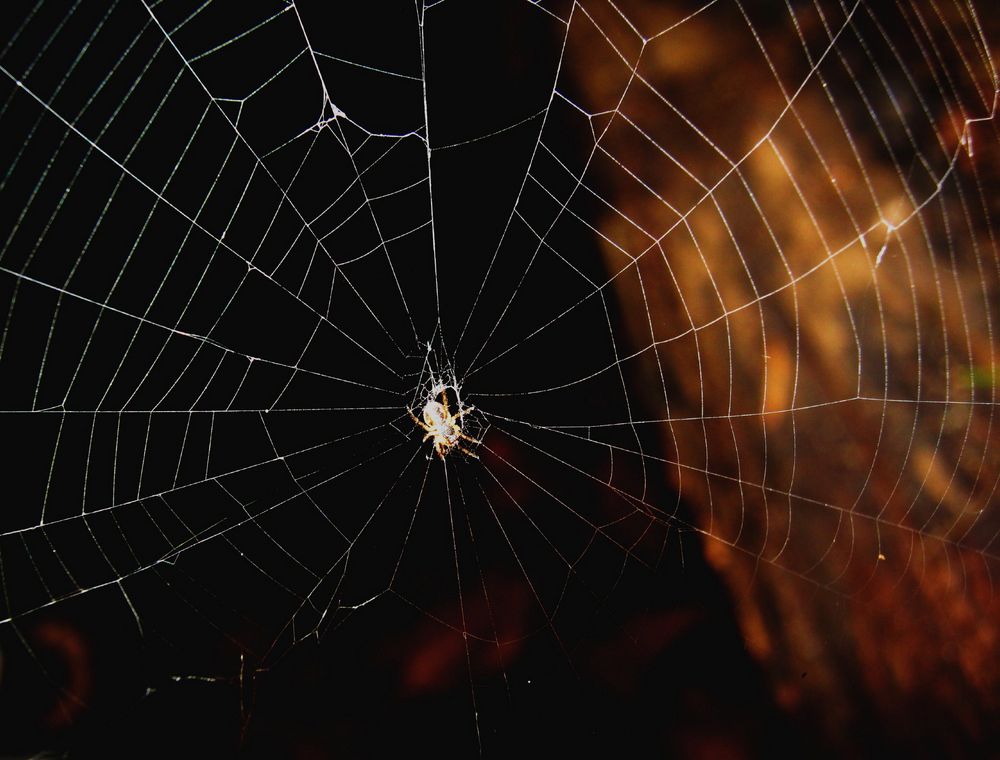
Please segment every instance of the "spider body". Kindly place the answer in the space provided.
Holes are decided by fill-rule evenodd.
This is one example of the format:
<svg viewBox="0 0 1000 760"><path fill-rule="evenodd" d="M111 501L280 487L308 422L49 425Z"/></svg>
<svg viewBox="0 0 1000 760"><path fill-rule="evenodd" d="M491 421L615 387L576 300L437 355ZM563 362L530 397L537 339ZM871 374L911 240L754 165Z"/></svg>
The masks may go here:
<svg viewBox="0 0 1000 760"><path fill-rule="evenodd" d="M479 457L460 444L462 440L477 444L481 442L464 433L459 421L466 414L473 411L474 407L461 407L453 414L449 409L445 386L441 387L437 395L440 401L434 396L426 402L422 410L422 420L417 417L410 408L408 412L413 421L426 432L422 441L432 440L436 454L443 459L452 448L456 448L472 458Z"/></svg>

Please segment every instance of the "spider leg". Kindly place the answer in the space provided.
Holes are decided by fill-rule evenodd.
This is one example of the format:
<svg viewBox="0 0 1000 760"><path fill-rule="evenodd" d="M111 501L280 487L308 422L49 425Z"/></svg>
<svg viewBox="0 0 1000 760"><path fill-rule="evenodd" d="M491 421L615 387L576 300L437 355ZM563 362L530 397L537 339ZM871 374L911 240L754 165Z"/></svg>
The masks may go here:
<svg viewBox="0 0 1000 760"><path fill-rule="evenodd" d="M462 432L459 432L459 436L460 438L475 444L482 444L481 440L472 437Z"/></svg>
<svg viewBox="0 0 1000 760"><path fill-rule="evenodd" d="M474 406L470 406L463 409L456 413L457 414L453 417L457 420L466 414L474 410L475 408Z"/></svg>
<svg viewBox="0 0 1000 760"><path fill-rule="evenodd" d="M433 431L429 430L422 439L422 443L431 438L435 437L436 433ZM435 443L435 447L439 444Z"/></svg>
<svg viewBox="0 0 1000 760"><path fill-rule="evenodd" d="M431 428L422 421L415 416L412 411L408 408L407 410L410 417L415 423L426 431L430 433Z"/></svg>
<svg viewBox="0 0 1000 760"><path fill-rule="evenodd" d="M440 395L445 416L448 419L453 419L451 415L448 403L446 389L442 388Z"/></svg>
<svg viewBox="0 0 1000 760"><path fill-rule="evenodd" d="M473 458L479 459L478 455L460 445L457 443L453 445L462 452L467 455Z"/></svg>

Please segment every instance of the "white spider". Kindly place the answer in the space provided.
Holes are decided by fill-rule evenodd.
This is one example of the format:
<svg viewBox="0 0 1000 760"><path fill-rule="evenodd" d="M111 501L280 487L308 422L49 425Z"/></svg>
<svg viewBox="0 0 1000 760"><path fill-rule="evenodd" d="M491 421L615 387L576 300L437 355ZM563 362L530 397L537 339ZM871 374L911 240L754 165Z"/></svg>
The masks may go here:
<svg viewBox="0 0 1000 760"><path fill-rule="evenodd" d="M475 444L481 443L480 441L464 433L459 420L474 409L473 406L461 407L452 415L449 408L446 390L448 386L438 383L432 390L432 394L423 407L421 420L408 408L408 412L413 421L426 432L423 441L432 439L435 452L442 460L453 447L473 458L479 458L476 454L461 445L462 440Z"/></svg>

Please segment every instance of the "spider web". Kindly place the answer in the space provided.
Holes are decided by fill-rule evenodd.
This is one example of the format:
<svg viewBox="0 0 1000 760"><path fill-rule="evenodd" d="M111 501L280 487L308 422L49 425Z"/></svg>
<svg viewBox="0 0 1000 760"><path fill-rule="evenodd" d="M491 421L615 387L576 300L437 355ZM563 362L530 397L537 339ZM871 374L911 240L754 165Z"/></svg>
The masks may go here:
<svg viewBox="0 0 1000 760"><path fill-rule="evenodd" d="M639 573L682 562L686 541L700 542L741 600L758 594L762 574L870 609L943 577L949 595L985 615L1000 554L996 413L996 72L985 22L973 4L757 3L723 0L673 10L639 2L402 3L371 9L302 3L115 1L107 5L45 2L5 8L2 72L3 321L0 360L5 506L0 518L0 619L16 630L51 607L114 608L145 638L186 639L178 610L227 637L257 668L272 668L303 639L331 634L371 609L398 606L459 635L467 674L470 738L482 751L484 708L523 640L547 636L567 658L581 621ZM467 421L479 460L455 451L439 460L411 420L444 377L476 411ZM198 654L178 659L179 678L204 676ZM516 35L525 61L497 62Z"/></svg>

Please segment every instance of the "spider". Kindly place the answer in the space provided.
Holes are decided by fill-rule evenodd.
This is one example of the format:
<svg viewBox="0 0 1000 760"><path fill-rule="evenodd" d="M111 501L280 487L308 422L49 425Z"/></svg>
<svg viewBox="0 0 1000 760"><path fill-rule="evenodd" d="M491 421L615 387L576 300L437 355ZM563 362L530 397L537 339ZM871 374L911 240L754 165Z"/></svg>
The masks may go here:
<svg viewBox="0 0 1000 760"><path fill-rule="evenodd" d="M450 413L446 392L446 386L435 386L441 401L437 401L433 396L426 402L422 410L423 421L417 418L411 409L407 410L414 422L427 433L422 440L433 439L435 453L443 460L446 455L452 448L456 448L468 456L478 459L477 455L460 444L461 439L477 445L482 442L462 432L459 420L466 414L474 410L473 406L461 408L454 414Z"/></svg>

